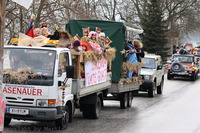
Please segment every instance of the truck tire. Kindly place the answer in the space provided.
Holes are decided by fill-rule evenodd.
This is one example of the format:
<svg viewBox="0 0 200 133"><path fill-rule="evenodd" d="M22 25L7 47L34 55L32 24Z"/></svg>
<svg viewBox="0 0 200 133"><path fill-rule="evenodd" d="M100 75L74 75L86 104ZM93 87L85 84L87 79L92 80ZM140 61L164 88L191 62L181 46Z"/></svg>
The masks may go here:
<svg viewBox="0 0 200 133"><path fill-rule="evenodd" d="M9 126L10 122L11 122L11 118L6 118L5 116L4 121L4 125L5 127Z"/></svg>
<svg viewBox="0 0 200 133"><path fill-rule="evenodd" d="M120 101L120 105L121 109L126 109L127 108L128 100L128 95L125 91L125 93L122 93Z"/></svg>
<svg viewBox="0 0 200 133"><path fill-rule="evenodd" d="M127 107L131 107L133 98L132 92L129 92L128 95L128 102Z"/></svg>
<svg viewBox="0 0 200 133"><path fill-rule="evenodd" d="M157 83L153 82L152 87L151 86L148 90L148 97L154 97L155 96L156 84Z"/></svg>
<svg viewBox="0 0 200 133"><path fill-rule="evenodd" d="M183 67L181 63L177 62L174 62L173 64L172 62L171 69L173 72L179 72L183 71Z"/></svg>
<svg viewBox="0 0 200 133"><path fill-rule="evenodd" d="M91 118L94 119L98 119L100 115L101 109L101 101L99 97L97 97L97 100L95 104L91 105Z"/></svg>
<svg viewBox="0 0 200 133"><path fill-rule="evenodd" d="M65 110L64 110L62 118L59 118L59 119L55 121L55 124L58 130L65 130L67 127L69 120L69 109L67 105L66 104Z"/></svg>
<svg viewBox="0 0 200 133"><path fill-rule="evenodd" d="M83 104L82 112L83 116L83 117L87 119L88 118L90 118L90 112L89 108L90 110L90 105L88 104Z"/></svg>
<svg viewBox="0 0 200 133"><path fill-rule="evenodd" d="M87 119L98 119L100 115L101 107L101 101L99 97L98 96L95 104L84 104L83 107L82 114L83 112L83 117Z"/></svg>
<svg viewBox="0 0 200 133"><path fill-rule="evenodd" d="M169 73L171 72L168 72L167 77L168 80L171 80L173 77L174 76Z"/></svg>
<svg viewBox="0 0 200 133"><path fill-rule="evenodd" d="M191 77L191 81L195 81L196 79L196 75L194 73Z"/></svg>
<svg viewBox="0 0 200 133"><path fill-rule="evenodd" d="M162 78L162 80L160 84L157 88L157 94L162 94L164 82L164 78Z"/></svg>

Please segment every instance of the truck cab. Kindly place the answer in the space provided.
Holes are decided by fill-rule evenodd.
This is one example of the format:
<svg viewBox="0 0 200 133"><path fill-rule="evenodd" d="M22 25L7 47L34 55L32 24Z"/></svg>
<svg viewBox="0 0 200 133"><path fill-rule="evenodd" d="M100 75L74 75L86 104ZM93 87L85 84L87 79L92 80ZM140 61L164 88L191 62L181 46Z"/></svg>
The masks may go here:
<svg viewBox="0 0 200 133"><path fill-rule="evenodd" d="M55 121L56 127L60 129L66 129L67 123L72 121L72 117L74 108L73 100L72 87L72 83L73 67L69 68L72 64L70 50L66 48L35 47L19 46L5 46L4 49L3 80L2 92L5 96L6 103L5 120L4 122L5 126L9 125L12 119L25 120L48 121Z"/></svg>
<svg viewBox="0 0 200 133"><path fill-rule="evenodd" d="M161 57L160 55L152 55L148 54L141 60L145 63L142 66L141 72L142 78L142 85L141 85L139 90L142 91L147 91L149 97L154 97L156 90L157 92L157 94L162 94L164 81L164 70Z"/></svg>

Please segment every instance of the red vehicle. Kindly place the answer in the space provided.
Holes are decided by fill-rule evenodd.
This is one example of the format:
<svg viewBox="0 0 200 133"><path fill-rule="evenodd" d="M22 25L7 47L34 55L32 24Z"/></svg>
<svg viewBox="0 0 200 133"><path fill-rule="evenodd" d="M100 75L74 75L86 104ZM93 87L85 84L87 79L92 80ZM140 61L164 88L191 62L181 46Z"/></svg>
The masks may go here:
<svg viewBox="0 0 200 133"><path fill-rule="evenodd" d="M175 77L188 77L193 81L195 81L198 75L198 69L195 62L195 58L193 54L174 54L172 57L172 61L170 63L168 68L168 72L167 79L170 80Z"/></svg>

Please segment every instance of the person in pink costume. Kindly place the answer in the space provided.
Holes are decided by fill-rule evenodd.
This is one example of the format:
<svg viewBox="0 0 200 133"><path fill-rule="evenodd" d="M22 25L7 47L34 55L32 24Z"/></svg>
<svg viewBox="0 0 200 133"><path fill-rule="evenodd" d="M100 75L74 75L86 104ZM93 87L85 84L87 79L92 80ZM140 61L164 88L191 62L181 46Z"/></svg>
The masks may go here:
<svg viewBox="0 0 200 133"><path fill-rule="evenodd" d="M88 38L90 38L89 42L88 43L90 47L93 51L97 51L99 55L100 53L101 55L102 51L101 48L97 41L98 33L93 31L91 31L88 36Z"/></svg>

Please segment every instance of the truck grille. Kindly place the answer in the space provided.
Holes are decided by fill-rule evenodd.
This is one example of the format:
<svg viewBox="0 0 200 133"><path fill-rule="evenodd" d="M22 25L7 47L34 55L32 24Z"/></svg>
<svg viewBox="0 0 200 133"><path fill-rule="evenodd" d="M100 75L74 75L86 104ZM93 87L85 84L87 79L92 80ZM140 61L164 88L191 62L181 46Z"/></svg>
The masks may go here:
<svg viewBox="0 0 200 133"><path fill-rule="evenodd" d="M190 68L187 66L183 66L184 70L188 70Z"/></svg>
<svg viewBox="0 0 200 133"><path fill-rule="evenodd" d="M6 97L7 104L21 105L33 105L34 101L35 100L30 98L26 98L16 97L18 98L14 97Z"/></svg>

